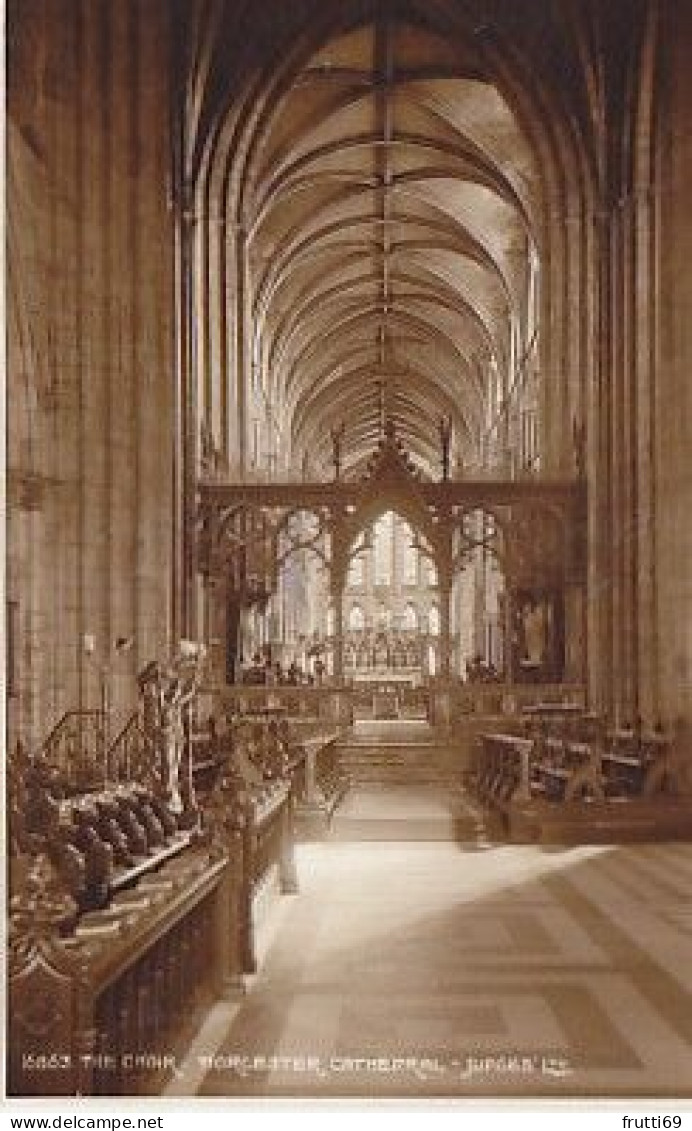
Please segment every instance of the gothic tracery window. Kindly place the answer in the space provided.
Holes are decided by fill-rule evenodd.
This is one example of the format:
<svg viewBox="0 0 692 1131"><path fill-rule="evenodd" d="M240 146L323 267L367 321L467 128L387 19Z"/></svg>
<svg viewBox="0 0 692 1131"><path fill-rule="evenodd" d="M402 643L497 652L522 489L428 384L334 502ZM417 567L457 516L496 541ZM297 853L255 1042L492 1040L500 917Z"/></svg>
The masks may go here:
<svg viewBox="0 0 692 1131"><path fill-rule="evenodd" d="M365 559L363 553L358 553L352 559L349 568L347 582L347 587L362 587L365 583Z"/></svg>
<svg viewBox="0 0 692 1131"><path fill-rule="evenodd" d="M436 588L438 584L437 570L434 561L429 556L425 560L425 581L429 588Z"/></svg>
<svg viewBox="0 0 692 1131"><path fill-rule="evenodd" d="M405 585L416 585L418 582L418 551L413 542L413 535L410 527L406 526L404 529L405 536L403 558L403 580Z"/></svg>
<svg viewBox="0 0 692 1131"><path fill-rule="evenodd" d="M440 614L439 609L435 604L429 609L428 622L429 635L438 636L440 632Z"/></svg>
<svg viewBox="0 0 692 1131"><path fill-rule="evenodd" d="M392 582L392 564L393 548L394 516L393 512L388 512L379 519L374 528L374 562L375 584L379 586L390 586Z"/></svg>
<svg viewBox="0 0 692 1131"><path fill-rule="evenodd" d="M349 621L348 626L350 631L358 631L364 629L365 625L365 621L363 609L359 605L355 605L350 609L349 616Z"/></svg>

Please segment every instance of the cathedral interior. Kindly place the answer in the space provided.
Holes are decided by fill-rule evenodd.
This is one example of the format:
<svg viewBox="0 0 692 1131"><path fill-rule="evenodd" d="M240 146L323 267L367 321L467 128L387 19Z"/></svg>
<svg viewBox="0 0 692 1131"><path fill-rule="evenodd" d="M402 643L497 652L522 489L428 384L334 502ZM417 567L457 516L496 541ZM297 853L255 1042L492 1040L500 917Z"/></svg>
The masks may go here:
<svg viewBox="0 0 692 1131"><path fill-rule="evenodd" d="M692 495L690 409L692 398L692 4L672 0L167 0L8 0L6 134L7 521L6 525L7 1085L10 1096L311 1097L690 1097L692 926Z"/></svg>

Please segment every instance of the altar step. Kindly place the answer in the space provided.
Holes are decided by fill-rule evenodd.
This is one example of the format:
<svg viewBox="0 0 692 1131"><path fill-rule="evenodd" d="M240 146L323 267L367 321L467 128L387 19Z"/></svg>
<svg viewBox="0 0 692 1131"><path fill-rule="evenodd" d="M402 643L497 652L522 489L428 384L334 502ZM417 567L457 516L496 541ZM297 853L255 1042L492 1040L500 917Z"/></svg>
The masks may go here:
<svg viewBox="0 0 692 1131"><path fill-rule="evenodd" d="M464 788L464 776L468 762L466 750L458 735L450 736L440 734L424 720L399 720L357 721L339 744L339 765L344 777L350 783L348 791L334 812L329 828L329 839L340 841L450 841L475 845L487 843L485 818L479 806L469 799Z"/></svg>
<svg viewBox="0 0 692 1131"><path fill-rule="evenodd" d="M346 777L354 784L424 784L442 786L461 785L463 780L463 768L459 763L458 751L432 745L402 746L397 744L381 745L360 745L344 744L340 750L340 764Z"/></svg>
<svg viewBox="0 0 692 1131"><path fill-rule="evenodd" d="M345 775L353 784L424 785L448 788L461 787L466 760L463 752L457 745L440 736L425 722L396 721L391 723L379 722L356 724L349 735L341 741L339 751L340 765Z"/></svg>

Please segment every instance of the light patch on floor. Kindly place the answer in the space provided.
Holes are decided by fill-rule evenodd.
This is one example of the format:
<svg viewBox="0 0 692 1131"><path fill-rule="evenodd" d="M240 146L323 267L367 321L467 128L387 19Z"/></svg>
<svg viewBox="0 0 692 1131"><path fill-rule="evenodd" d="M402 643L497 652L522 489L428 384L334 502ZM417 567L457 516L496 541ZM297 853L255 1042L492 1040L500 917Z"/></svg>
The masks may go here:
<svg viewBox="0 0 692 1131"><path fill-rule="evenodd" d="M647 866L637 873L639 846L622 849L594 845L548 852L537 846L500 846L478 853L452 843L381 843L359 844L324 843L302 846L298 852L300 894L279 900L262 969L222 1033L222 1014L206 1038L219 1060L202 1080L198 1071L185 1082L204 1095L291 1096L688 1095L692 1026L690 1003L690 943L684 913L692 884L685 886L691 846L669 844L653 855L641 846ZM627 876L644 897L653 895L659 868L675 877L675 889L657 899L655 913L612 879L625 862ZM667 898L669 916L659 919Z"/></svg>

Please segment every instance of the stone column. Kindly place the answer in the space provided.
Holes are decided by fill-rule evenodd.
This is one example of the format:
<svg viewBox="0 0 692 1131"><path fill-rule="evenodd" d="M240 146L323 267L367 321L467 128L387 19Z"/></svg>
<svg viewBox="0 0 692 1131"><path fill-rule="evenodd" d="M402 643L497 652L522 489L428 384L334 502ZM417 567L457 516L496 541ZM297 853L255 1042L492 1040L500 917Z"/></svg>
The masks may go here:
<svg viewBox="0 0 692 1131"><path fill-rule="evenodd" d="M473 553L473 654L483 655L485 646L485 625L484 620L486 597L485 561L482 548L475 547Z"/></svg>
<svg viewBox="0 0 692 1131"><path fill-rule="evenodd" d="M221 573L209 579L208 584L209 634L208 644L212 679L215 684L225 685L226 681L226 664L228 620L228 581L226 575Z"/></svg>
<svg viewBox="0 0 692 1131"><path fill-rule="evenodd" d="M441 508L438 516L441 530L437 542L435 561L438 576L440 620L439 655L439 675L445 683L449 682L451 670L451 650L452 644L451 621L451 608L454 568L452 529L452 518L447 508Z"/></svg>
<svg viewBox="0 0 692 1131"><path fill-rule="evenodd" d="M509 577L505 578L504 625L504 640L503 645L505 682L509 688L514 682L514 645L513 641L514 627L514 606L513 591L509 583Z"/></svg>
<svg viewBox="0 0 692 1131"><path fill-rule="evenodd" d="M332 598L334 610L334 641L333 664L333 674L336 682L341 682L343 678L343 658L344 642L343 619L343 585L340 578L332 589Z"/></svg>
<svg viewBox="0 0 692 1131"><path fill-rule="evenodd" d="M334 631L333 678L336 683L341 683L343 679L344 622L343 596L345 587L349 561L348 555L349 541L345 528L345 516L337 506L334 511L331 543L330 580L329 589L334 611Z"/></svg>
<svg viewBox="0 0 692 1131"><path fill-rule="evenodd" d="M585 594L583 584L567 582L564 591L564 631L565 647L563 680L567 683L583 684L585 680L585 638L584 633L585 615Z"/></svg>
<svg viewBox="0 0 692 1131"><path fill-rule="evenodd" d="M689 735L692 722L692 573L689 566L692 559L692 476L690 472L689 423L692 418L692 320L689 314L692 304L692 226L689 222L689 187L692 182L692 132L689 127L689 108L692 103L692 70L688 64L692 38L692 12L688 4L664 5L662 25L665 37L666 79L670 92L659 116L661 192L653 203L655 207L658 272L651 272L659 284L656 288L656 375L650 386L653 415L653 497L651 501L651 531L654 537L655 637L649 648L657 648L656 665L660 699L656 706L665 722L679 721Z"/></svg>
<svg viewBox="0 0 692 1131"><path fill-rule="evenodd" d="M439 674L445 680L450 679L451 637L451 595L452 587L450 578L440 575L439 582L440 623L439 658Z"/></svg>

